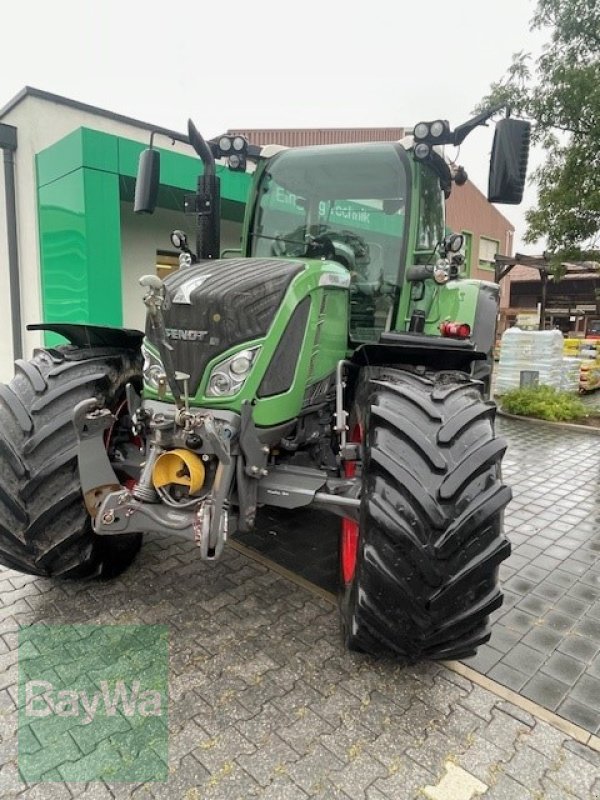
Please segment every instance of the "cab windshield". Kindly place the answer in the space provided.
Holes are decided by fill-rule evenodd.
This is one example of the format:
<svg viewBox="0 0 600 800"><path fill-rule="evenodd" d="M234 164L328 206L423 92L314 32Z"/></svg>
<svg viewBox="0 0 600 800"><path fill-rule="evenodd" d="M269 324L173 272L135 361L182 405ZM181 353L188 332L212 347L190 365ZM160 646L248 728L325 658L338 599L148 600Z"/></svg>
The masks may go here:
<svg viewBox="0 0 600 800"><path fill-rule="evenodd" d="M401 267L405 241L408 197L407 158L401 148L391 142L359 145L325 146L284 151L272 158L261 178L257 211L251 236L251 251L253 256L308 257L335 260L351 272L351 337L360 340L377 340L381 332L389 327L402 280Z"/></svg>

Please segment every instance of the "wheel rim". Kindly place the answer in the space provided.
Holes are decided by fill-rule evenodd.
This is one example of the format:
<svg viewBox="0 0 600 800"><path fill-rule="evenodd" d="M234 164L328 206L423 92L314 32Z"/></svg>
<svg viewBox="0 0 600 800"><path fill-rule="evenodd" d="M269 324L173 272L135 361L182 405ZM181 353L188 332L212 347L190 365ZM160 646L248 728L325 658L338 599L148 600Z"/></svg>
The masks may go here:
<svg viewBox="0 0 600 800"><path fill-rule="evenodd" d="M352 519L344 517L342 520L340 554L340 563L342 582L346 586L352 582L356 571L357 558L359 541L359 523ZM356 476L357 464L355 460L344 461L344 477L352 478ZM363 434L362 427L358 424L354 426L349 439L351 443L361 443L363 440Z"/></svg>

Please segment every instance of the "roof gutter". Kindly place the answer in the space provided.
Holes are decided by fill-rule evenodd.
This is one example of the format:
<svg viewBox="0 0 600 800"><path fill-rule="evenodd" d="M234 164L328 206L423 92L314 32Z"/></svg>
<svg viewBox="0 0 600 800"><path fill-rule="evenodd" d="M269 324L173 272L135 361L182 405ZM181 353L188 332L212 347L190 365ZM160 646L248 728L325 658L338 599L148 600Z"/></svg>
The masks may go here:
<svg viewBox="0 0 600 800"><path fill-rule="evenodd" d="M21 320L21 298L17 230L14 154L17 148L17 129L13 126L0 123L0 148L3 152L7 239L8 245L9 287L11 313L11 321L13 356L15 360L22 358L23 352Z"/></svg>

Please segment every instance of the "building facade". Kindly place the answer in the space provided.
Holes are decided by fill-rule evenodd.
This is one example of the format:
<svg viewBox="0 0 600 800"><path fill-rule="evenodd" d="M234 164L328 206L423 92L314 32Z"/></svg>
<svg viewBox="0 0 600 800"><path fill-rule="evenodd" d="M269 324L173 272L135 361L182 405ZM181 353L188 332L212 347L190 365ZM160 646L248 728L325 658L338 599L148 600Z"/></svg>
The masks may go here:
<svg viewBox="0 0 600 800"><path fill-rule="evenodd" d="M543 324L544 329L559 328L563 333L577 336L586 336L593 331L600 334L600 274L579 274L567 273L559 281L550 276L546 290L546 306ZM502 282L501 313L501 330L519 323L519 317L531 317L539 313L542 301L542 281L538 270L527 266L516 265Z"/></svg>

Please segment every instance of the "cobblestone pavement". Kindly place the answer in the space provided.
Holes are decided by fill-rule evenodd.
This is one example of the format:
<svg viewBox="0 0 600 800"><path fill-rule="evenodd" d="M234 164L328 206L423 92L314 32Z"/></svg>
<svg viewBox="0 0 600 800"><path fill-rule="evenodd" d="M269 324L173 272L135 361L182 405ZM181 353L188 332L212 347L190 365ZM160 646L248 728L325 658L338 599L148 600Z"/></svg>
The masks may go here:
<svg viewBox="0 0 600 800"><path fill-rule="evenodd" d="M440 665L431 663L412 667L345 653L340 644L337 615L334 606L231 548L217 564L202 563L192 543L150 535L136 564L117 581L93 584L59 584L2 569L0 576L3 605L0 616L0 725L1 741L0 797L5 798L128 798L264 798L300 800L307 797L338 799L401 800L425 796L470 798L473 785L490 800L576 797L585 800L600 796L600 754ZM26 787L17 778L17 694L16 641L18 626L37 623L168 624L170 636L170 779L165 783L128 784L90 783L42 783ZM458 780L459 793L452 796L426 789L446 780ZM70 761L82 743L78 726L72 725ZM59 756L47 776L59 782L64 767ZM88 732L85 748L88 753L95 745Z"/></svg>
<svg viewBox="0 0 600 800"><path fill-rule="evenodd" d="M478 671L594 733L600 732L600 436L500 418L497 431L508 439L509 445L503 464L504 477L513 490L513 499L505 515L506 530L513 552L500 571L505 594L504 605L493 616L492 639L467 663ZM339 523L318 518L314 511L287 517L270 512L264 516L257 532L245 538L255 549L331 591L335 591L337 578L336 543ZM300 547L306 547L307 558L299 558Z"/></svg>
<svg viewBox="0 0 600 800"><path fill-rule="evenodd" d="M336 800L405 800L448 797L529 800L569 798L600 799L600 739L593 750L438 663L409 666L345 653L340 644L337 613L332 604L230 547L218 564L202 563L192 542L148 536L137 563L122 577L109 583L57 584L0 568L0 798L179 798L189 800L263 797L281 800L312 797ZM170 642L169 781L160 784L61 783L67 761L89 755L107 733L88 729L84 738L76 720L63 729L71 744L63 760L59 753L45 776L55 782L25 786L19 779L17 763L17 633L19 626L43 622L51 624L167 624ZM595 496L598 474L597 438L579 434L563 434L559 445L554 431L502 420L501 427L511 442L505 472L516 493L507 521L515 552L504 569L509 601L495 623L491 648L500 655L493 664L477 666L494 677L502 663L525 676L522 692L533 679L526 675L535 652L537 675L553 677L546 669L556 655L581 665L574 687L583 675L593 681L600 636L584 624L594 620L598 589L588 582L599 553ZM296 516L295 540L308 533L309 551L326 529ZM537 630L562 634L552 652L542 650L542 641L524 639ZM265 520L261 539L277 542L284 537ZM535 612L522 607L528 597L546 604ZM577 705L589 711L596 697L592 681L589 697ZM506 632L519 634L505 651L499 643ZM511 652L523 652L529 658L511 666ZM560 645L583 642L574 655ZM517 581L532 581L526 592L519 593ZM525 630L519 630L517 613L527 616ZM573 593L584 587L592 592L583 599ZM459 787L450 795L452 780Z"/></svg>
<svg viewBox="0 0 600 800"><path fill-rule="evenodd" d="M505 593L505 605L494 614L492 640L468 663L479 671L592 732L600 731L600 437L502 418L498 428L508 438L509 446L503 465L504 479L513 487L513 498L505 518L507 534L512 544L512 554L500 569Z"/></svg>

